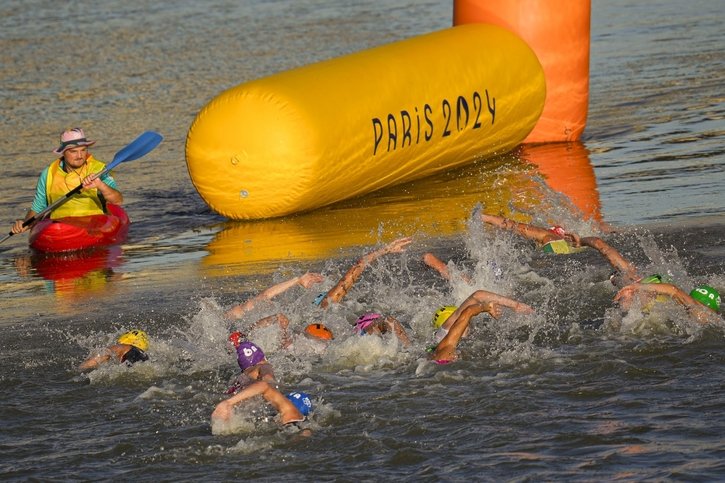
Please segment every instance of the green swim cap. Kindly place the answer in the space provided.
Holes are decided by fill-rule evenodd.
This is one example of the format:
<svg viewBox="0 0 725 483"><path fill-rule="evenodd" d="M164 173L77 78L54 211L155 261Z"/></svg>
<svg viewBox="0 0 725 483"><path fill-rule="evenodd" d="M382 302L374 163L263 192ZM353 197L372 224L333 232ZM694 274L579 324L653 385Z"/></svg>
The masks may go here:
<svg viewBox="0 0 725 483"><path fill-rule="evenodd" d="M701 285L690 291L690 296L694 299L706 306L717 312L721 311L720 310L721 296L713 287L706 285Z"/></svg>
<svg viewBox="0 0 725 483"><path fill-rule="evenodd" d="M643 278L638 281L638 283L646 284L659 283L672 283L672 278L666 275L655 274Z"/></svg>

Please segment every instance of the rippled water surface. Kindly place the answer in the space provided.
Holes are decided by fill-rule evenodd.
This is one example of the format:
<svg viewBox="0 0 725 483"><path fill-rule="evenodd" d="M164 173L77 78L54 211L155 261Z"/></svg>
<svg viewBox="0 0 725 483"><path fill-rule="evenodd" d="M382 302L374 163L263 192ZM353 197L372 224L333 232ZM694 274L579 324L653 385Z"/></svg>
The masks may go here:
<svg viewBox="0 0 725 483"><path fill-rule="evenodd" d="M229 222L214 214L197 195L185 169L184 139L195 114L216 94L243 81L450 26L451 2L374 1L126 2L118 5L38 0L0 4L0 162L4 167L0 219L7 227L29 207L37 174L50 160L59 130L81 124L97 142L93 153L105 161L144 130L158 130L166 139L153 153L116 170L133 224L125 245L80 256L48 259L29 252L24 234L0 245L0 391L0 476L4 480L346 480L720 480L724 478L723 322L700 327L680 307L666 303L624 313L614 306L609 266L594 252L548 257L528 242L479 225L473 210L511 213L539 224L558 223L582 234L601 234L646 273L668 273L685 289L706 282L725 293L724 136L725 8L718 1L593 2L589 121L581 143L524 147L499 158L294 217L256 222ZM312 321L323 321L337 336L324 355L278 349L278 332L271 327L253 333L276 369L282 388L297 388L314 395L313 436L305 439L280 428L269 409L258 401L243 405L226 434L213 434L209 416L238 369L224 342L231 325L221 317L225 309L279 281L312 269L326 276L319 289L329 288L362 253L404 234L415 239L406 253L387 256L370 266L342 304L322 313L311 304L319 288L291 290L233 325L241 330L268 313L285 312L296 330ZM424 356L433 311L440 305L459 303L476 287L510 295L536 307L536 314L474 319L472 335L461 343L462 361L446 366L432 365ZM152 335L151 361L131 368L109 365L83 375L76 368L85 357L131 327L142 327ZM361 312L372 309L393 314L406 326L414 343L407 351L391 339L353 337L349 325ZM427 250L450 262L454 280L448 284L420 262Z"/></svg>

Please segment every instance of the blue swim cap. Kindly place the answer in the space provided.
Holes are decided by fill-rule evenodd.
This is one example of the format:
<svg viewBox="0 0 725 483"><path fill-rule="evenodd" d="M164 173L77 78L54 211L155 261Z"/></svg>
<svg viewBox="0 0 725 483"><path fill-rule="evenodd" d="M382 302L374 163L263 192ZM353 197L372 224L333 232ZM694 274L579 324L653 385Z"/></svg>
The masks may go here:
<svg viewBox="0 0 725 483"><path fill-rule="evenodd" d="M312 404L311 399L309 395L303 392L292 392L286 395L286 396L299 411L302 415L307 416L312 409Z"/></svg>

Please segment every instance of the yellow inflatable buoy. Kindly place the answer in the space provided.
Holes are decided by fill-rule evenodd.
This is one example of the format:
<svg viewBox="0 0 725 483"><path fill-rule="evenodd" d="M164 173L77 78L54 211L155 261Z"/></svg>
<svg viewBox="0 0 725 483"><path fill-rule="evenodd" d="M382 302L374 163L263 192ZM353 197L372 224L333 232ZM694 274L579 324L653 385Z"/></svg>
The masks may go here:
<svg viewBox="0 0 725 483"><path fill-rule="evenodd" d="M529 134L542 112L546 92L543 70L533 51L518 36L498 26L479 24L459 26L302 67L242 84L218 95L200 111L189 130L186 143L186 160L191 179L204 201L216 212L229 218L243 220L268 218L306 211L389 186L434 174L481 158L510 151Z"/></svg>

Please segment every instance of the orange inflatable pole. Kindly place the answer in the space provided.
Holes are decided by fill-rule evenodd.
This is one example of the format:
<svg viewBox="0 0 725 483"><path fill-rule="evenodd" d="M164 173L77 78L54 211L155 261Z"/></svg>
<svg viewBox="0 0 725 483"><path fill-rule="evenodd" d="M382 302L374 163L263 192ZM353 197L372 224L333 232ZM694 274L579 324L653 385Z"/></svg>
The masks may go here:
<svg viewBox="0 0 725 483"><path fill-rule="evenodd" d="M504 27L522 37L537 55L544 69L547 87L547 94L543 112L535 128L523 142L527 143L573 141L579 139L586 125L589 83L589 53L591 0L454 0L453 11L453 25L471 23L489 23Z"/></svg>
<svg viewBox="0 0 725 483"><path fill-rule="evenodd" d="M521 158L536 166L550 188L567 196L574 206L580 210L585 218L602 221L601 208L594 169L590 162L588 149L580 142L565 143L524 144L519 147L518 153Z"/></svg>

